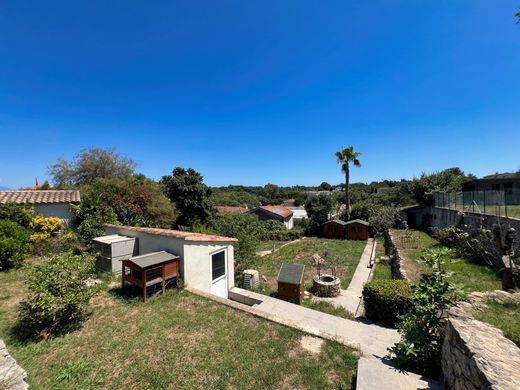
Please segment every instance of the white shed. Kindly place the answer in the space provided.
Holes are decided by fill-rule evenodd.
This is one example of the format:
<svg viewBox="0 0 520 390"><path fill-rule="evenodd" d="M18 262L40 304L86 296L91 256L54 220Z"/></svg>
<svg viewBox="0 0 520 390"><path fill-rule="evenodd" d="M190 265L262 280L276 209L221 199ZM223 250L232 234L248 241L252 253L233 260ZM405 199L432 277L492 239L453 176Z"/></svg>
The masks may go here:
<svg viewBox="0 0 520 390"><path fill-rule="evenodd" d="M127 226L105 225L105 231L107 235L117 234L121 236L138 238L138 255L144 255L152 252L165 251L180 257L180 269L185 285L208 293L227 298L229 289L234 288L234 249L233 244L238 240L234 238L165 229Z"/></svg>
<svg viewBox="0 0 520 390"><path fill-rule="evenodd" d="M0 203L4 204L8 203L25 204L34 208L34 214L46 217L57 217L63 220L66 226L71 226L73 219L73 213L71 209L71 204L79 204L80 200L80 192L76 190L10 190L8 191L0 191Z"/></svg>

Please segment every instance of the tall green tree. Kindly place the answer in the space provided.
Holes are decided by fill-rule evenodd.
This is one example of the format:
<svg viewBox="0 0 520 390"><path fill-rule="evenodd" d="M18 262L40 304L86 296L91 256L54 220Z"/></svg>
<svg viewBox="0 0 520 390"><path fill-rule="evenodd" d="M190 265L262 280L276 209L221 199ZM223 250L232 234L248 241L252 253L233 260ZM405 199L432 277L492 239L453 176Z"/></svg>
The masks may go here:
<svg viewBox="0 0 520 390"><path fill-rule="evenodd" d="M132 176L134 172L135 164L133 160L123 157L112 149L90 148L82 150L74 156L71 161L60 159L48 168L48 174L53 177L53 182L57 188L78 187L92 183L97 179L101 178L106 179L126 179Z"/></svg>
<svg viewBox="0 0 520 390"><path fill-rule="evenodd" d="M358 158L362 153L355 151L353 146L349 146L351 147L344 148L340 151L336 152L337 163L341 165L341 169L345 175L345 194L346 216L348 220L350 216L350 164L357 167L361 167L361 164Z"/></svg>
<svg viewBox="0 0 520 390"><path fill-rule="evenodd" d="M185 169L177 166L172 172L172 175L163 176L161 182L164 186L164 190L167 197L174 203L179 214L177 221L178 226L191 227L196 220L204 224L212 212L210 200L211 190L203 181L203 176L192 168Z"/></svg>

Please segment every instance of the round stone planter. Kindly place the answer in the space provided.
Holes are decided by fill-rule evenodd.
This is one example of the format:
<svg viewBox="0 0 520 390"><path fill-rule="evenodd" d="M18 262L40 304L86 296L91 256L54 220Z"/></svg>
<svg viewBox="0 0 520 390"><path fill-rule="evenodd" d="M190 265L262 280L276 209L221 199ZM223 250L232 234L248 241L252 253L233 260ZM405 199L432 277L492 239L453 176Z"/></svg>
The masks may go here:
<svg viewBox="0 0 520 390"><path fill-rule="evenodd" d="M315 295L319 297L336 297L340 295L340 284L341 280L337 277L327 274L323 274L320 276L314 274L313 281L313 286Z"/></svg>

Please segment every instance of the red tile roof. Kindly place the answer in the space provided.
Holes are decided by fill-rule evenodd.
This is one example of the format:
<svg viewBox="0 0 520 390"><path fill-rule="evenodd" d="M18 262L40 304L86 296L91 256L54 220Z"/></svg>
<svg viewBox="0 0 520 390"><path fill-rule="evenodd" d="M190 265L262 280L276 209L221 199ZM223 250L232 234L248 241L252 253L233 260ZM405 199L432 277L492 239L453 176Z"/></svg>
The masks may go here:
<svg viewBox="0 0 520 390"><path fill-rule="evenodd" d="M174 230L157 228L126 226L124 226L107 224L106 227L118 228L120 229L149 234L166 236L176 238L182 239L186 241L211 242L234 242L239 241L235 238L191 232Z"/></svg>
<svg viewBox="0 0 520 390"><path fill-rule="evenodd" d="M244 213L248 211L249 211L249 209L244 207L226 206L216 206L217 212L221 214L228 213Z"/></svg>
<svg viewBox="0 0 520 390"><path fill-rule="evenodd" d="M285 207L281 206L274 206L269 205L265 206L259 206L258 208L266 211L284 218L287 218L293 215L293 212L289 209Z"/></svg>
<svg viewBox="0 0 520 390"><path fill-rule="evenodd" d="M63 203L80 203L80 192L77 190L40 190L36 191L32 190L19 190L15 191L0 191L0 204L10 203L25 204L23 203L34 204Z"/></svg>

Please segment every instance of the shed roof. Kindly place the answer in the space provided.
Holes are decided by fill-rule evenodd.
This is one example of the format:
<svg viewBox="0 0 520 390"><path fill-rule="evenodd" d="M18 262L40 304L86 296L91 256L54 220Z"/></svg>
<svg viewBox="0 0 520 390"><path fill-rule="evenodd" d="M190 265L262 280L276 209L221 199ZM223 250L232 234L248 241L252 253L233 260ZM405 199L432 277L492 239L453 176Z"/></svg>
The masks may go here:
<svg viewBox="0 0 520 390"><path fill-rule="evenodd" d="M141 268L145 268L163 263L169 261L174 260L180 257L165 251L160 251L132 257L128 260L135 264Z"/></svg>
<svg viewBox="0 0 520 390"><path fill-rule="evenodd" d="M347 224L347 225L356 223L361 224L367 226L369 226L369 223L366 221L358 219L353 219L355 220L351 220L345 223Z"/></svg>
<svg viewBox="0 0 520 390"><path fill-rule="evenodd" d="M217 212L221 214L228 213L244 213L250 210L246 207L230 206L216 206Z"/></svg>
<svg viewBox="0 0 520 390"><path fill-rule="evenodd" d="M10 190L8 191L0 191L0 203L4 204L6 203L27 204L74 203L80 203L80 192L76 190Z"/></svg>
<svg viewBox="0 0 520 390"><path fill-rule="evenodd" d="M336 223L344 226L347 225L347 222L337 219L333 219L333 220L328 221L323 224L332 223Z"/></svg>
<svg viewBox="0 0 520 390"><path fill-rule="evenodd" d="M277 278L278 282L286 283L291 284L299 284L302 280L305 266L301 264L295 264L283 263L281 267Z"/></svg>
<svg viewBox="0 0 520 390"><path fill-rule="evenodd" d="M106 227L110 227L136 232L146 233L148 234L159 235L182 239L186 241L209 242L236 242L238 239L228 237L183 231L174 230L157 228L126 226L115 225L107 224Z"/></svg>
<svg viewBox="0 0 520 390"><path fill-rule="evenodd" d="M130 241L135 241L135 238L133 237L122 236L117 234L112 234L114 235L108 235L94 238L93 241L95 241L109 244L117 242Z"/></svg>

